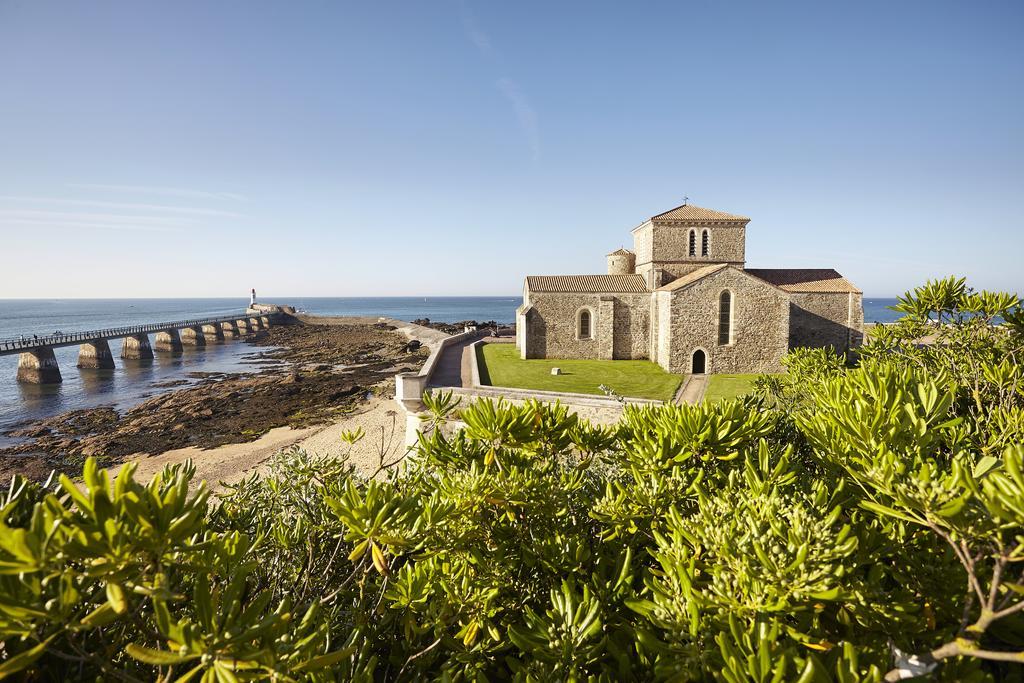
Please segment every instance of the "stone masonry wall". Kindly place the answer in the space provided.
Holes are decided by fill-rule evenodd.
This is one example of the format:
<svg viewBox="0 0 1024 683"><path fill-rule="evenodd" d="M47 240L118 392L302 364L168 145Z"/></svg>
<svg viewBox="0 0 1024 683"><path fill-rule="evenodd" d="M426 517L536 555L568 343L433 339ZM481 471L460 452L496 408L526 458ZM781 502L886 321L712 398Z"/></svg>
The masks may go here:
<svg viewBox="0 0 1024 683"><path fill-rule="evenodd" d="M649 221L634 230L633 235L635 259L636 265L645 264L652 260L653 242L653 224Z"/></svg>
<svg viewBox="0 0 1024 683"><path fill-rule="evenodd" d="M672 297L671 292L657 292L654 297L654 308L656 318L652 327L655 331L651 346L654 350L651 358L666 370L670 365L670 355L672 335L671 330L671 313Z"/></svg>
<svg viewBox="0 0 1024 683"><path fill-rule="evenodd" d="M863 319L862 296L858 293L819 293L791 293L790 347L823 347L830 346L839 352L844 352L853 346L859 345L863 335Z"/></svg>
<svg viewBox="0 0 1024 683"><path fill-rule="evenodd" d="M526 358L605 358L626 359L647 358L649 347L649 294L588 294L531 292L529 296L531 308L526 316ZM592 312L593 339L577 339L577 313L583 306Z"/></svg>
<svg viewBox="0 0 1024 683"><path fill-rule="evenodd" d="M650 259L643 259L637 254L638 269L648 260L657 268L666 271L669 281L712 263L730 263L741 265L745 262L745 227L741 225L726 225L694 226L654 223L652 227L652 244ZM702 235L704 230L709 231L709 254L701 257ZM695 231L697 252L696 256L689 256L689 237L691 230Z"/></svg>
<svg viewBox="0 0 1024 683"><path fill-rule="evenodd" d="M780 359L788 351L789 331L789 298L786 293L735 268L728 268L711 275L686 288L670 293L671 337L667 357L659 359L661 365L670 372L689 373L693 352L700 347L707 355L707 373L754 373L782 371ZM731 344L718 345L719 295L725 288L733 292L732 309L733 329ZM665 320L660 320L662 335L666 329Z"/></svg>
<svg viewBox="0 0 1024 683"><path fill-rule="evenodd" d="M649 359L651 326L650 317L650 309L651 295L646 293L616 294L613 325L614 337L613 359Z"/></svg>

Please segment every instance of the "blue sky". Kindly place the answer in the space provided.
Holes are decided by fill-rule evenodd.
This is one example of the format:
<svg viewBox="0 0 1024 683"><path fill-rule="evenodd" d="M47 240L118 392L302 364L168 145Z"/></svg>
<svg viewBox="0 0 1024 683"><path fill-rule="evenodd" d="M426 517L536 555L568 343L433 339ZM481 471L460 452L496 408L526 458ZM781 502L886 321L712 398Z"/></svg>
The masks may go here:
<svg viewBox="0 0 1024 683"><path fill-rule="evenodd" d="M931 277L958 272L979 287L1024 291L1024 106L1024 2L728 2L606 3L460 2L65 2L0 0L0 297L243 295L251 287L272 296L459 295L517 293L525 274L604 272L604 253L630 244L630 228L689 197L693 204L751 216L746 254L751 267L836 267L872 296L894 295Z"/></svg>

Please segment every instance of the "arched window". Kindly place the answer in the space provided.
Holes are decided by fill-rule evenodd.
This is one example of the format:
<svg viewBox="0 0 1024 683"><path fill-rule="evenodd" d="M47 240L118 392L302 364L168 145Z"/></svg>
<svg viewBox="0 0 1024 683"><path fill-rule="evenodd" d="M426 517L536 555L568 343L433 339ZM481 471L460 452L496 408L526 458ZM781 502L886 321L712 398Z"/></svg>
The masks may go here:
<svg viewBox="0 0 1024 683"><path fill-rule="evenodd" d="M709 256L709 230L704 230L702 234L701 252L701 256Z"/></svg>
<svg viewBox="0 0 1024 683"><path fill-rule="evenodd" d="M688 252L690 257L696 256L696 231L692 229L689 233L689 250Z"/></svg>
<svg viewBox="0 0 1024 683"><path fill-rule="evenodd" d="M577 330L579 339L592 339L592 321L591 312L587 309L582 309L578 315L578 321Z"/></svg>
<svg viewBox="0 0 1024 683"><path fill-rule="evenodd" d="M727 345L731 343L732 339L732 294L727 289L720 294L719 307L719 322L718 345Z"/></svg>

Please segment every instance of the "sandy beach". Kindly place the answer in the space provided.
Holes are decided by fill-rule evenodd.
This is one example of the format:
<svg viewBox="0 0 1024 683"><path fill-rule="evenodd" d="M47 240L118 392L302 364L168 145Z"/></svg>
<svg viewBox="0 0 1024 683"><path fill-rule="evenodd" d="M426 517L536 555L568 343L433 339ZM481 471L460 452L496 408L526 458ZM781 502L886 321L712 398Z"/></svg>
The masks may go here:
<svg viewBox="0 0 1024 683"><path fill-rule="evenodd" d="M313 454L338 458L346 456L357 471L369 475L377 469L382 452L389 463L404 453L405 419L390 396L373 396L350 415L326 425L300 428L283 427L273 428L256 440L206 449L191 447L170 450L159 454L131 458L127 461L137 463L136 478L145 482L165 466L182 463L191 458L196 468L195 482L204 481L215 489L265 471L268 461L280 451L295 446ZM351 447L341 441L340 436L343 432L362 428L366 436Z"/></svg>

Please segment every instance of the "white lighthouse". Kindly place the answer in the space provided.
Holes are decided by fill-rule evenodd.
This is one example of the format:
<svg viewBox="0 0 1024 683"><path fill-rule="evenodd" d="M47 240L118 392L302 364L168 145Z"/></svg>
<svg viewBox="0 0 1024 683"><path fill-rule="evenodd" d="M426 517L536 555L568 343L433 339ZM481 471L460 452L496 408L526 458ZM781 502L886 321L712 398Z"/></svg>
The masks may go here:
<svg viewBox="0 0 1024 683"><path fill-rule="evenodd" d="M251 291L250 307L251 307L255 306L256 300L255 290L254 287Z"/></svg>

